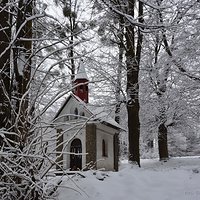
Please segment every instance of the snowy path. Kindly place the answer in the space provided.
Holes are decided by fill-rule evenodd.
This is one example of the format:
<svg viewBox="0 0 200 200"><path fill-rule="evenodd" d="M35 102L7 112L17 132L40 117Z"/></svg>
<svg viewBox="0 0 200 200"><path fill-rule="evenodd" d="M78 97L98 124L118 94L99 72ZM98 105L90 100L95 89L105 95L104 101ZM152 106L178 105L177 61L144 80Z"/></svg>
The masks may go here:
<svg viewBox="0 0 200 200"><path fill-rule="evenodd" d="M86 178L74 177L72 181L65 177L62 186L65 186L69 188L60 188L57 199L62 200L121 200L190 200L200 200L200 158L196 157L194 158L178 158L170 159L168 162L162 163L157 160L142 160L142 167L140 168L132 166L127 163L123 163L119 172L106 172L107 176L103 181L96 179L102 176L102 172L97 172L95 176L92 171L84 172ZM77 184L79 188L74 185ZM76 191L72 190L73 187Z"/></svg>

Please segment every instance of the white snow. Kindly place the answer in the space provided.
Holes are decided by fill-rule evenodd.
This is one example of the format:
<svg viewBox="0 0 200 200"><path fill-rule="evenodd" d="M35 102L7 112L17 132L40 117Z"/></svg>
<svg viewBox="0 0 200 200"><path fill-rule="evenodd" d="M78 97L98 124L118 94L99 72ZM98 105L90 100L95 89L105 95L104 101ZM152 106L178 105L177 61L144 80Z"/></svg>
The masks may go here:
<svg viewBox="0 0 200 200"><path fill-rule="evenodd" d="M90 111L94 116L94 120L98 120L102 122L105 122L109 124L122 130L126 130L116 122L105 110L105 108L101 107L94 108L94 106L91 106L87 105L88 110L90 110Z"/></svg>
<svg viewBox="0 0 200 200"><path fill-rule="evenodd" d="M119 172L110 172L92 171L82 172L86 178L82 178L80 175L75 175L70 178L65 176L59 189L57 199L60 200L122 200L200 200L200 157L188 157L186 158L172 158L166 162L160 162L157 160L142 160L141 163L142 167L140 168L132 165L125 161L121 163Z"/></svg>
<svg viewBox="0 0 200 200"><path fill-rule="evenodd" d="M75 76L74 81L78 79L84 79L89 80L85 70L85 67L83 61L81 60L79 64L79 66L77 74Z"/></svg>

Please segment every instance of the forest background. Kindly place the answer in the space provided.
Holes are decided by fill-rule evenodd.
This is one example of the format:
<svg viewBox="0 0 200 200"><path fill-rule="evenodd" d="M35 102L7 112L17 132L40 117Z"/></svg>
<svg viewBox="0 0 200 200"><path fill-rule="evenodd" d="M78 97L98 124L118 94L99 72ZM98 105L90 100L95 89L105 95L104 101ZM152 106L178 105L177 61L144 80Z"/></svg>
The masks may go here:
<svg viewBox="0 0 200 200"><path fill-rule="evenodd" d="M54 189L49 189L43 179L52 168L57 165L56 161L61 155L52 156L56 139L51 134L51 128L56 125L51 121L63 98L71 92L74 87L72 83L81 59L83 61L90 79L90 86L91 102L97 106L104 106L111 116L128 131L120 135L121 149L121 155L126 156L134 164L140 165L140 157L157 157L161 160L168 160L170 156L179 155L198 155L200 142L199 131L199 83L200 79L199 62L199 39L200 23L199 8L200 4L198 0L176 0L172 1L158 0L147 1L143 0L96 0L92 1L64 0L48 2L33 0L1 0L0 5L0 134L1 157L0 170L0 183L2 187L0 193L3 198L33 199L48 198L53 193Z"/></svg>

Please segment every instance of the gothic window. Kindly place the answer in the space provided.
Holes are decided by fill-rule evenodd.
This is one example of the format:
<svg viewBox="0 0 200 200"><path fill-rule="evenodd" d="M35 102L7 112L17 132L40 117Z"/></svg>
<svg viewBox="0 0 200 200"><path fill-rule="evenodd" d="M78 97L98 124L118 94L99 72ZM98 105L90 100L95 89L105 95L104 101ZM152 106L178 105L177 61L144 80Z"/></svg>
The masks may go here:
<svg viewBox="0 0 200 200"><path fill-rule="evenodd" d="M69 116L67 115L65 116L64 117L64 122L67 121L69 121Z"/></svg>
<svg viewBox="0 0 200 200"><path fill-rule="evenodd" d="M72 154L70 156L70 169L73 170L80 170L82 167L82 154L81 156L82 150L82 144L80 139L74 139L71 144L70 151Z"/></svg>
<svg viewBox="0 0 200 200"><path fill-rule="evenodd" d="M80 112L82 113L79 115L84 116L85 116L85 113L84 112Z"/></svg>
<svg viewBox="0 0 200 200"><path fill-rule="evenodd" d="M104 139L102 141L102 155L103 157L107 157L108 156L106 143Z"/></svg>
<svg viewBox="0 0 200 200"><path fill-rule="evenodd" d="M75 108L74 113L75 117L74 115L74 119L77 119L78 117L78 110L79 109Z"/></svg>

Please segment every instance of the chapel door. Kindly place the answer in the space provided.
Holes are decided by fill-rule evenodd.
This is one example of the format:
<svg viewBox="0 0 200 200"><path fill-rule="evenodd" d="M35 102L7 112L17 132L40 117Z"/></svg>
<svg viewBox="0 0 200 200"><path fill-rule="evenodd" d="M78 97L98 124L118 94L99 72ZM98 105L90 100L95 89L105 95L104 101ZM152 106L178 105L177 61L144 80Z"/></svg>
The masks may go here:
<svg viewBox="0 0 200 200"><path fill-rule="evenodd" d="M80 153L82 153L82 147L81 140L79 139L74 139L71 144L70 151L72 154L70 156L70 169L73 170L78 170L82 169L82 155L75 155ZM74 152L75 154L73 154Z"/></svg>

